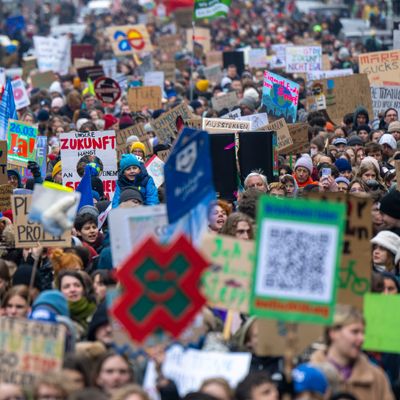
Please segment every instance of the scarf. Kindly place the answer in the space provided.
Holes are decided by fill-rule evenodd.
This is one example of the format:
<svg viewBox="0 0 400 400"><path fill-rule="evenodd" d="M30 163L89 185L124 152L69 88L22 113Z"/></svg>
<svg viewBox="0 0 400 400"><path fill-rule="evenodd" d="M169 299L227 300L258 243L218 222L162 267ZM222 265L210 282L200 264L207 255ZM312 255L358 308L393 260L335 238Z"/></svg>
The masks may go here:
<svg viewBox="0 0 400 400"><path fill-rule="evenodd" d="M87 330L89 322L89 317L91 317L96 309L96 304L89 301L86 297L82 297L81 299L75 302L68 301L70 315L71 313L71 319L77 322L84 327L85 330Z"/></svg>

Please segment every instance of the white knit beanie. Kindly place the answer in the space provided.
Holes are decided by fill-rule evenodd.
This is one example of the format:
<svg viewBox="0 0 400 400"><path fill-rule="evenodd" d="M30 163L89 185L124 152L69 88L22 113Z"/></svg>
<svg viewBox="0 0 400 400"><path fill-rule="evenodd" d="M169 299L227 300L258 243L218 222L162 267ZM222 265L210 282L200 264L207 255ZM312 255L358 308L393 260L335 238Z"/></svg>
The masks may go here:
<svg viewBox="0 0 400 400"><path fill-rule="evenodd" d="M389 251L395 255L395 261L396 265L397 263L400 259L400 236L390 231L385 230L380 232L371 240L371 244L376 244L381 246Z"/></svg>
<svg viewBox="0 0 400 400"><path fill-rule="evenodd" d="M304 154L296 161L295 166L295 170L299 167L303 167L307 169L310 173L311 176L313 169L313 165L311 157L307 154Z"/></svg>

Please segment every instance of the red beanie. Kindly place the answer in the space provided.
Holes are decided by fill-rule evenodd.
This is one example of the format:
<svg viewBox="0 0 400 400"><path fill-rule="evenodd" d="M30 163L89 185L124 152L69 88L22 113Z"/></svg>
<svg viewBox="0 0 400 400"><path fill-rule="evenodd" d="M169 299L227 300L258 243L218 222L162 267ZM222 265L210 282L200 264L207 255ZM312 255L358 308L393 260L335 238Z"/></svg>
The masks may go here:
<svg viewBox="0 0 400 400"><path fill-rule="evenodd" d="M103 118L105 122L105 127L104 125L105 130L109 129L110 128L119 121L118 120L115 116L114 116L110 114L105 114Z"/></svg>

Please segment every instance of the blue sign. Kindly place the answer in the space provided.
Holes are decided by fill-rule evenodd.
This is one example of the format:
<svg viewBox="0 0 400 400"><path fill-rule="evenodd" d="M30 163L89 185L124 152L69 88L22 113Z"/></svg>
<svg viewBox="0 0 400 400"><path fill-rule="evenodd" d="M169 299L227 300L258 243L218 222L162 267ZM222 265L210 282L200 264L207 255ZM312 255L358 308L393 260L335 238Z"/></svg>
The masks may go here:
<svg viewBox="0 0 400 400"><path fill-rule="evenodd" d="M204 198L209 197L215 198L215 191L213 183L212 168L210 154L210 147L208 133L204 131L199 131L189 128L185 128L179 136L172 150L164 167L166 191L167 210L169 223L173 223L177 221L192 210L198 205L203 202Z"/></svg>
<svg viewBox="0 0 400 400"><path fill-rule="evenodd" d="M26 26L24 17L21 15L17 15L19 16L12 16L7 18L6 22L6 26L7 32L9 36L13 36L16 32L23 30Z"/></svg>

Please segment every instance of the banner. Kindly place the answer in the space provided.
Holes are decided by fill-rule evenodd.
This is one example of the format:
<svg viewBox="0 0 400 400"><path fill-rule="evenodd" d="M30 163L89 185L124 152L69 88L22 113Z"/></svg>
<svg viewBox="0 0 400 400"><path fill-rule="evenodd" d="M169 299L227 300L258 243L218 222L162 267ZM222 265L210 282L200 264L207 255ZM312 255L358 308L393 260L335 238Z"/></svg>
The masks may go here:
<svg viewBox="0 0 400 400"><path fill-rule="evenodd" d="M115 55L117 56L130 55L134 53L151 53L153 50L149 34L145 25L139 24L140 25L135 25L113 26L106 29L106 33L109 38Z"/></svg>
<svg viewBox="0 0 400 400"><path fill-rule="evenodd" d="M385 112L389 108L394 108L400 112L400 86L371 86L371 90L372 104L374 119L378 118L379 114Z"/></svg>
<svg viewBox="0 0 400 400"><path fill-rule="evenodd" d="M202 19L207 19L211 20L220 17L227 17L229 12L229 8L232 0L195 0L194 4L193 19L194 21Z"/></svg>
<svg viewBox="0 0 400 400"><path fill-rule="evenodd" d="M252 129L250 121L242 121L229 119L211 118L203 118L202 123L203 124L202 129L207 131L209 133L234 133L240 131L249 131Z"/></svg>
<svg viewBox="0 0 400 400"><path fill-rule="evenodd" d="M30 100L26 89L23 80L19 78L12 81L11 82L16 109L19 110L30 105Z"/></svg>
<svg viewBox="0 0 400 400"><path fill-rule="evenodd" d="M283 117L286 122L296 122L300 85L290 80L268 71L264 71L263 95L262 102L266 107L267 113L278 118Z"/></svg>
<svg viewBox="0 0 400 400"><path fill-rule="evenodd" d="M129 88L128 93L128 103L129 107L132 112L142 111L143 109L147 109L156 110L160 109L162 105L162 91L160 86L143 86L141 87L134 87Z"/></svg>
<svg viewBox="0 0 400 400"><path fill-rule="evenodd" d="M286 49L286 72L291 73L307 73L311 71L322 70L322 50L320 46L287 46Z"/></svg>
<svg viewBox="0 0 400 400"><path fill-rule="evenodd" d="M316 80L327 79L345 76L349 76L354 74L353 69L349 68L345 69L332 70L318 71L312 71L307 73L307 80L309 81Z"/></svg>
<svg viewBox="0 0 400 400"><path fill-rule="evenodd" d="M36 141L38 133L38 127L18 121L10 119L8 123L7 137L8 149L8 162L26 165L28 161L35 161L36 155Z"/></svg>
<svg viewBox="0 0 400 400"><path fill-rule="evenodd" d="M83 177L85 165L89 163L96 163L100 170L99 177L102 181L105 195L111 199L115 190L117 177L116 142L115 132L110 130L108 131L74 132L69 132L60 134L60 149L62 164L62 171L63 185L74 189L75 190Z"/></svg>

